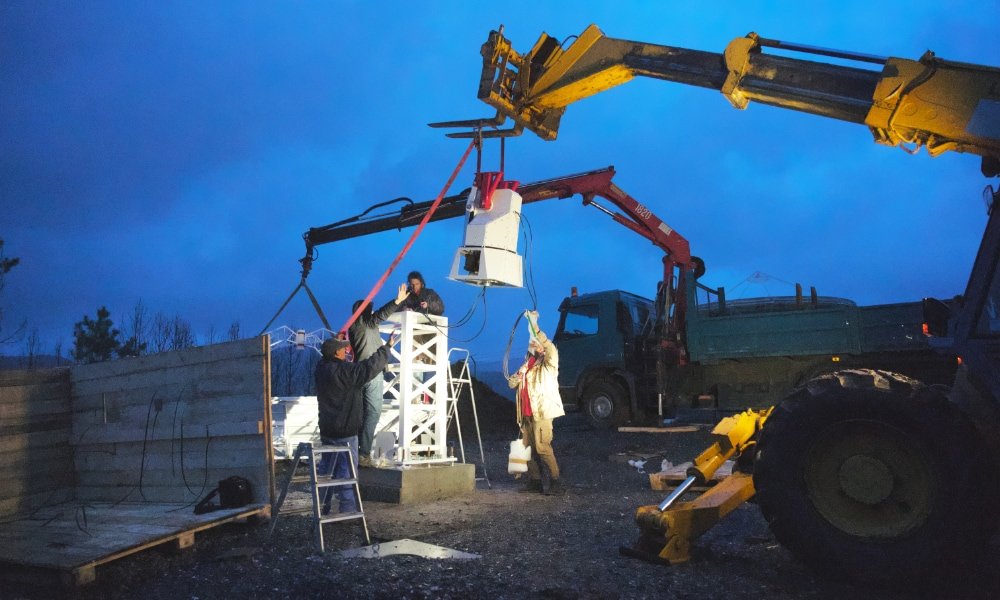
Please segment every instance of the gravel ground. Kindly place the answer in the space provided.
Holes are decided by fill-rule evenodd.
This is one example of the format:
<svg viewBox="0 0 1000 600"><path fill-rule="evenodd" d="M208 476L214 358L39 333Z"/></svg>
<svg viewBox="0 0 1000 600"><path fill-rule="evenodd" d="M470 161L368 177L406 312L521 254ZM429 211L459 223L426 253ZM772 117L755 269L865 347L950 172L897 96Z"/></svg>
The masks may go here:
<svg viewBox="0 0 1000 600"><path fill-rule="evenodd" d="M308 517L282 516L274 536L268 539L266 526L243 524L221 526L199 535L193 548L178 555L152 549L97 568L98 583L68 596L107 599L229 598L412 598L724 598L914 598L914 594L864 588L819 578L797 562L774 540L755 506L747 503L698 540L692 562L668 568L620 556L617 548L634 543L638 531L632 519L637 506L659 502L664 493L650 490L647 475L608 457L627 450L657 451L676 464L689 460L707 444L708 427L694 433L644 434L593 431L577 413L556 421L554 446L570 491L561 498L515 492L521 485L506 473L506 456L513 425L487 434L484 443L492 489L478 481L475 495L407 506L370 502L366 506L372 536L381 542L407 538L480 555L475 560L436 560L397 555L378 559L342 558L336 551L364 545L359 523L340 523L325 526L331 550L323 555L314 554ZM925 595L938 598L991 598L1000 593L1000 574L986 568L962 576L966 588L945 588ZM65 592L7 585L0 596L11 598L53 598ZM987 560L1000 566L1000 549L995 543ZM466 449L478 457L472 443Z"/></svg>

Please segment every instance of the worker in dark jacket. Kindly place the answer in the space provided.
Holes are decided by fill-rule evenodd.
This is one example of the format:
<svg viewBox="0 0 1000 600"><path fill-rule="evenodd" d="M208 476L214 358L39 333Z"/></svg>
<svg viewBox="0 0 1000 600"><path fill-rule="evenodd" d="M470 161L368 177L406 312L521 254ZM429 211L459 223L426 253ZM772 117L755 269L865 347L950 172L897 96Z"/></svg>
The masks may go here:
<svg viewBox="0 0 1000 600"><path fill-rule="evenodd" d="M357 362L345 361L349 341L332 338L323 342L321 349L322 358L316 367L315 374L319 412L319 426L323 445L349 446L356 468L358 463L358 433L362 420L362 387L385 368L389 349L395 340L391 335L389 342L374 352L368 359ZM324 453L318 468L320 474L330 473L333 479L350 479L350 468L347 462L334 453ZM340 512L357 512L359 509L352 486L336 486ZM325 488L323 514L329 513L332 502L329 488Z"/></svg>
<svg viewBox="0 0 1000 600"><path fill-rule="evenodd" d="M355 361L366 360L382 347L382 340L379 334L379 324L401 308L409 293L407 284L401 284L398 289L396 298L375 311L368 305L348 330L348 335L353 351ZM360 466L365 467L373 466L371 455L375 431L383 408L384 378L379 371L363 388L363 407L362 424L359 435ZM359 300L352 306L352 313L357 311L363 300Z"/></svg>
<svg viewBox="0 0 1000 600"><path fill-rule="evenodd" d="M424 279L420 272L416 271L411 271L407 277L409 284L410 294L404 303L404 308L434 315L442 315L444 311L444 303L438 294L433 290L426 287Z"/></svg>

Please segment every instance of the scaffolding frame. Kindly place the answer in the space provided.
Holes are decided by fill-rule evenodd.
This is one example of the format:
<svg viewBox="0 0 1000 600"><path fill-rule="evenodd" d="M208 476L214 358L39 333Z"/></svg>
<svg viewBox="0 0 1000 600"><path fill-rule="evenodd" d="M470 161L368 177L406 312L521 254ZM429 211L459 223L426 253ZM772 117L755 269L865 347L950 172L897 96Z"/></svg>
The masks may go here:
<svg viewBox="0 0 1000 600"><path fill-rule="evenodd" d="M396 439L392 460L399 466L451 463L456 462L455 456L449 456L447 440L449 399L450 395L447 338L448 318L414 311L402 311L393 314L380 325L380 333L385 335L398 334L397 342L390 351L390 359L387 369L388 375L383 402L391 405L384 407L378 433L395 429Z"/></svg>

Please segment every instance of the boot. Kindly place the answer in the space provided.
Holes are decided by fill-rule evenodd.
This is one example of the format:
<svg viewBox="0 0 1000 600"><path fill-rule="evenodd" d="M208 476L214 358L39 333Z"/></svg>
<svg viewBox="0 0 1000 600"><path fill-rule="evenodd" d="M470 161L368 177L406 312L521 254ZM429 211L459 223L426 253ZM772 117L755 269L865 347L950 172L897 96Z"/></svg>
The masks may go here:
<svg viewBox="0 0 1000 600"><path fill-rule="evenodd" d="M544 491L545 495L556 496L560 496L566 494L566 489L561 483L561 479L552 479L550 484L545 492Z"/></svg>
<svg viewBox="0 0 1000 600"><path fill-rule="evenodd" d="M521 488L517 490L519 494L520 493L542 493L542 482L538 480L529 479Z"/></svg>

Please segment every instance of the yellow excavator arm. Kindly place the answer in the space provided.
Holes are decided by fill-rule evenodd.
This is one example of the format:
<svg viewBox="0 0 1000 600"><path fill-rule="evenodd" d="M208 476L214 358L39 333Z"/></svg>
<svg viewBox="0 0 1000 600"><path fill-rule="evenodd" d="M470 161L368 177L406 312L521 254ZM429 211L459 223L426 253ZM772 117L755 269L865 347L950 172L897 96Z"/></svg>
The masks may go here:
<svg viewBox="0 0 1000 600"><path fill-rule="evenodd" d="M754 33L732 40L722 54L605 37L599 28L592 24L566 47L544 32L528 54L517 53L501 31L492 31L482 48L483 66L478 97L498 110L493 121L460 121L432 124L437 127L482 124L501 126L508 117L515 122L513 129L483 134L499 136L518 135L525 127L546 140L555 140L564 109L572 103L642 76L720 90L734 107L743 109L752 101L867 125L878 143L901 147L912 153L924 146L932 156L949 150L982 155L984 175L1000 174L1000 69L939 59L928 51L918 60L891 58L798 45L762 38ZM762 52L766 47L881 66L880 70L832 64ZM453 133L452 137L468 137L474 133Z"/></svg>

